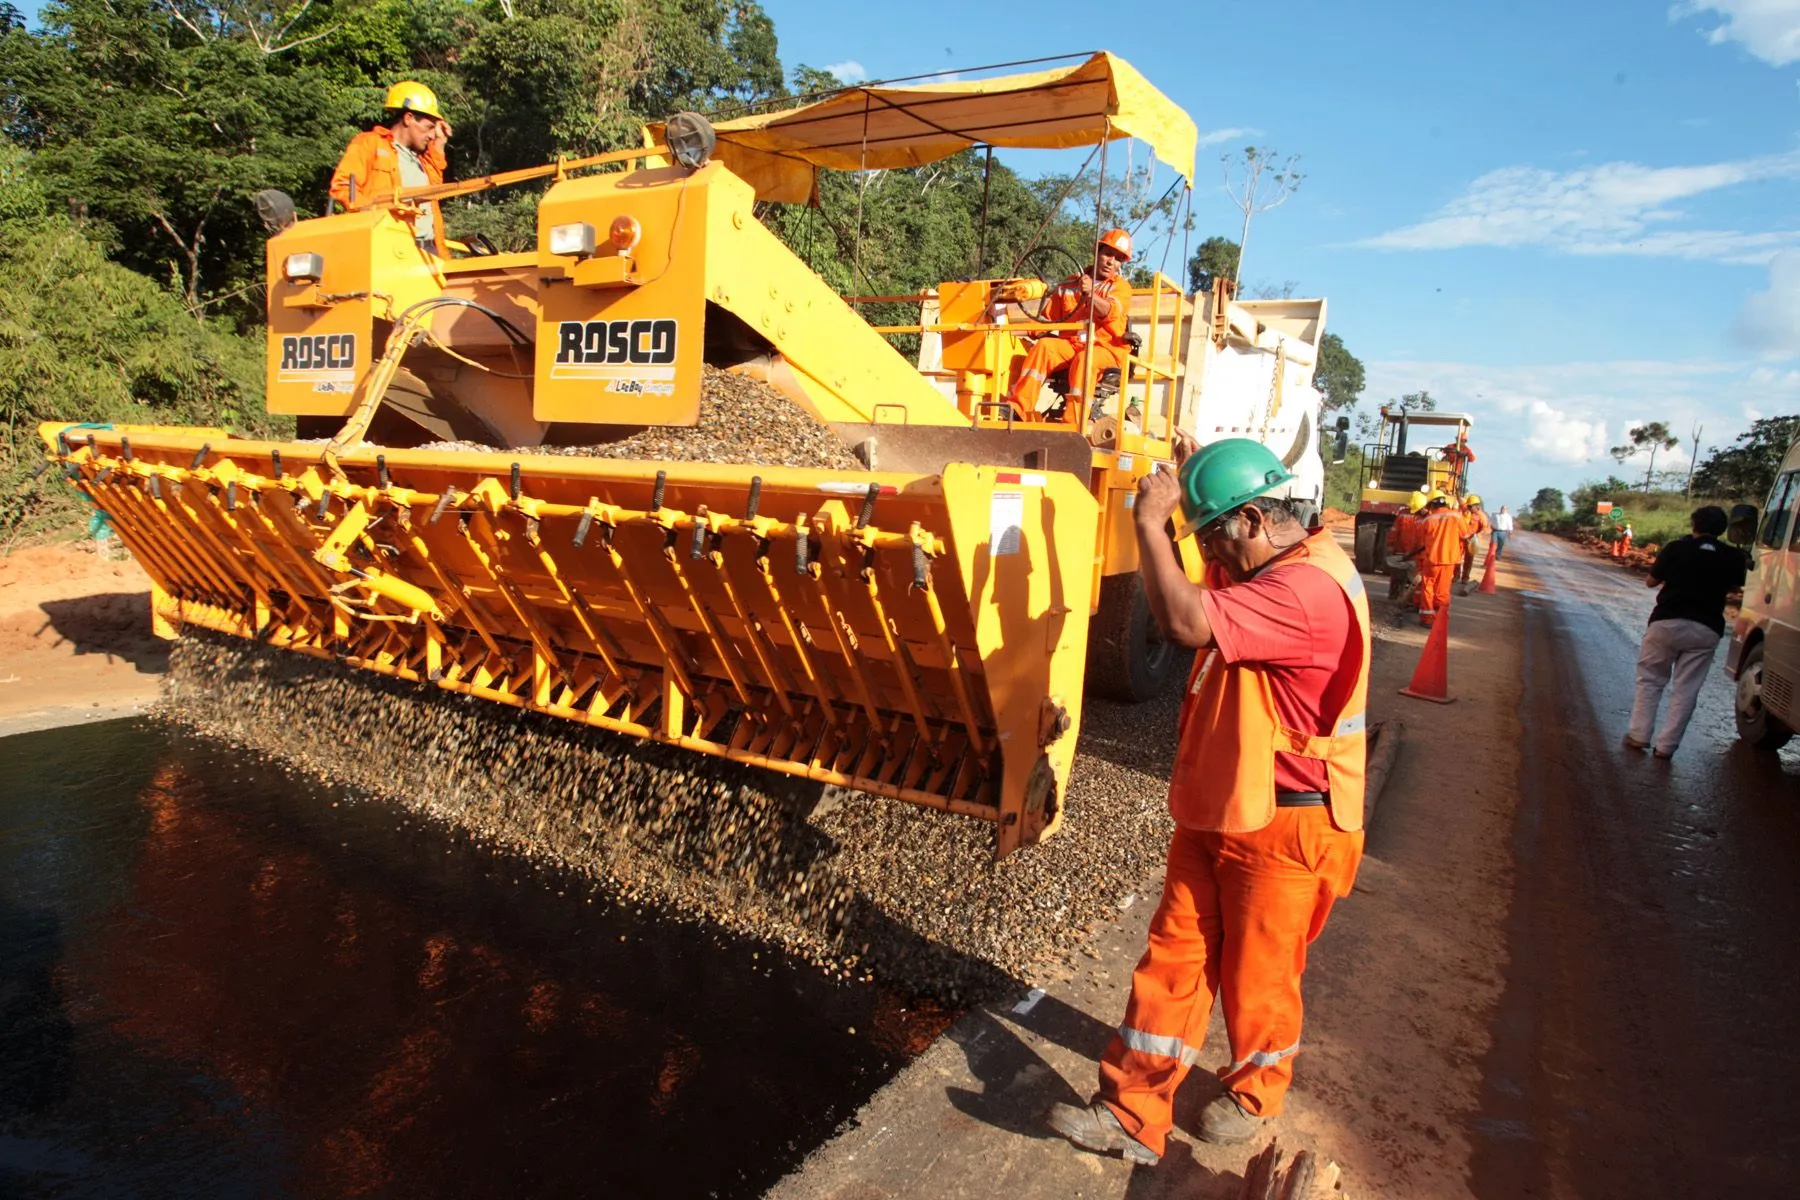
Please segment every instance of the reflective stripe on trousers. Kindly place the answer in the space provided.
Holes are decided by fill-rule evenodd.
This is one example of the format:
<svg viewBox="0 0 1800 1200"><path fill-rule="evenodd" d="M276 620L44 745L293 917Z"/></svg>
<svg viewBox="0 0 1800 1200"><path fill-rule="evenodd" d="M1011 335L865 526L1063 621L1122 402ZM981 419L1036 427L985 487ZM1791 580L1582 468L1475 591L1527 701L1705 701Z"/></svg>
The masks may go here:
<svg viewBox="0 0 1800 1200"><path fill-rule="evenodd" d="M1308 944L1322 930L1336 895L1348 889L1361 855L1363 835L1336 830L1326 807L1280 807L1267 827L1250 833L1205 833L1178 828L1171 843L1163 895L1151 922L1148 947L1136 969L1125 1015L1100 1064L1100 1093L1129 1133L1154 1151L1163 1152L1171 1124L1174 1093L1203 1046L1215 994L1224 1008L1231 1064L1219 1073L1226 1086L1250 1112L1276 1116L1291 1080L1302 1024L1300 984Z"/></svg>

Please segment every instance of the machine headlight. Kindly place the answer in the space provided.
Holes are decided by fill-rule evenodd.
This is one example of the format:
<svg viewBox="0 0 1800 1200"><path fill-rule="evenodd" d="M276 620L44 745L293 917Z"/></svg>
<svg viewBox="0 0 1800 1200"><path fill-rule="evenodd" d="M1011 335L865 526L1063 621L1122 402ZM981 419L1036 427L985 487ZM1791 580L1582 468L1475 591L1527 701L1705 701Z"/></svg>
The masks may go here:
<svg viewBox="0 0 1800 1200"><path fill-rule="evenodd" d="M620 215L612 221L609 232L609 241L619 256L628 255L640 241L642 234L641 226L637 219L628 215Z"/></svg>
<svg viewBox="0 0 1800 1200"><path fill-rule="evenodd" d="M552 226L549 236L549 252L554 255L567 255L585 258L593 256L598 245L594 225L584 222Z"/></svg>
<svg viewBox="0 0 1800 1200"><path fill-rule="evenodd" d="M284 274L289 283L317 282L322 278L324 263L322 255L310 252L289 254L284 261Z"/></svg>

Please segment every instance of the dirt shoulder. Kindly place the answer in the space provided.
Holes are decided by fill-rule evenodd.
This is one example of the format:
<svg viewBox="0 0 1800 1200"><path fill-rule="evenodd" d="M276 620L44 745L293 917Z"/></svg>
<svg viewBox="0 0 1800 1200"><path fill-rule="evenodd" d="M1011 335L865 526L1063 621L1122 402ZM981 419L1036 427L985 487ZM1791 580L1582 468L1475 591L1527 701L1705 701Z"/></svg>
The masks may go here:
<svg viewBox="0 0 1800 1200"><path fill-rule="evenodd" d="M90 542L26 548L0 558L0 736L86 720L115 717L140 711L156 697L167 662L167 644L151 634L148 576L119 548L109 554Z"/></svg>
<svg viewBox="0 0 1800 1200"><path fill-rule="evenodd" d="M1502 565L1499 594L1453 601L1449 677L1454 703L1441 706L1401 697L1425 642L1423 628L1390 622L1384 580L1368 577L1377 624L1370 716L1404 726L1402 746L1373 824L1355 893L1340 905L1309 959L1305 1042L1286 1113L1255 1145L1227 1150L1196 1142L1186 1131L1219 1089L1210 1072L1227 1058L1217 1012L1203 1060L1177 1097L1177 1130L1163 1163L1146 1169L1076 1151L1044 1130L1043 1114L1054 1101L1084 1101L1094 1089L1095 1063L1120 1015L1161 879L1154 877L1082 951L1073 972L1040 981L1036 991L973 1011L865 1107L854 1123L770 1193L781 1200L865 1200L905 1196L1237 1197L1246 1161L1272 1135L1288 1150L1309 1149L1342 1165L1349 1197L1444 1197L1470 1194L1471 1131L1481 1109L1481 1073L1507 965L1505 927L1513 884L1510 842L1518 769L1522 589L1532 586L1529 576Z"/></svg>

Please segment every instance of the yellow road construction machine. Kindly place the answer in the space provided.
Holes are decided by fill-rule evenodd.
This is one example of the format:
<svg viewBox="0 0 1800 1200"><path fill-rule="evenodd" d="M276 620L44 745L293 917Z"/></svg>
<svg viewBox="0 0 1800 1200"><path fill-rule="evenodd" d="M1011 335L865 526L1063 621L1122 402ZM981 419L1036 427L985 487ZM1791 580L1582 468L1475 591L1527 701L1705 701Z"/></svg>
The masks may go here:
<svg viewBox="0 0 1800 1200"><path fill-rule="evenodd" d="M1468 470L1474 457L1467 441L1473 422L1469 414L1430 410L1409 410L1381 406L1376 440L1362 447L1362 493L1355 524L1355 560L1360 571L1379 573L1387 562L1387 536L1397 515L1406 511L1414 492L1439 490L1456 503L1468 489Z"/></svg>
<svg viewBox="0 0 1800 1200"><path fill-rule="evenodd" d="M1054 421L1004 404L1025 345L1019 318L1045 291L1042 281L1006 278L947 284L919 298L919 360L908 361L757 219L759 202L807 202L819 171L920 165L975 146L1056 148L1135 138L1191 182L1195 124L1124 62L1105 53L1030 74L902 87L857 87L796 107L713 124L688 114L648 129L642 149L371 199L356 211L290 223L267 243L268 409L299 419L294 442L246 441L222 429L43 425L46 451L110 519L153 580L156 630L209 629L570 720L992 822L1002 855L1058 827L1089 675L1127 697L1155 691L1172 668L1139 590L1130 510L1138 478L1172 458L1172 431L1263 438L1302 475L1295 495L1316 502L1321 479L1312 367L1325 322L1323 301L1231 302L1225 288L1193 297L1160 273L1137 291L1131 318L1140 347L1105 405L1071 404ZM847 467L616 459L566 453L700 420L703 385L719 369L756 375L845 446ZM529 178L548 178L533 251L441 259L415 241L411 221L425 203ZM1084 329L1026 322L1033 335Z"/></svg>

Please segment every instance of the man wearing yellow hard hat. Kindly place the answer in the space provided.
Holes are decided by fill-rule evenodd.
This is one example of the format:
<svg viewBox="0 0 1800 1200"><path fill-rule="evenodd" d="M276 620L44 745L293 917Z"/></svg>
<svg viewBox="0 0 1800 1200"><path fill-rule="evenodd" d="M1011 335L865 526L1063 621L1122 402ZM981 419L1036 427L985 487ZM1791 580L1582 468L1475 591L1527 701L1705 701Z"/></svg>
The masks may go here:
<svg viewBox="0 0 1800 1200"><path fill-rule="evenodd" d="M384 197L392 197L398 190L442 183L447 162L443 148L452 131L432 90L418 81L402 81L392 86L387 93L382 124L353 137L334 173L330 185L331 197L347 207L364 207ZM442 255L442 233L437 205L426 201L414 223L415 236L423 248Z"/></svg>

